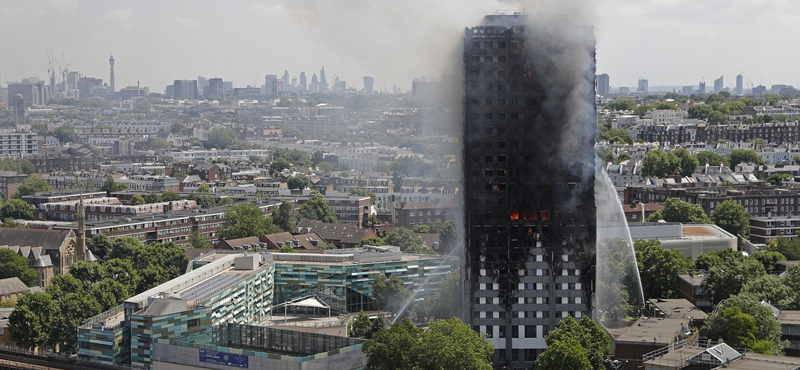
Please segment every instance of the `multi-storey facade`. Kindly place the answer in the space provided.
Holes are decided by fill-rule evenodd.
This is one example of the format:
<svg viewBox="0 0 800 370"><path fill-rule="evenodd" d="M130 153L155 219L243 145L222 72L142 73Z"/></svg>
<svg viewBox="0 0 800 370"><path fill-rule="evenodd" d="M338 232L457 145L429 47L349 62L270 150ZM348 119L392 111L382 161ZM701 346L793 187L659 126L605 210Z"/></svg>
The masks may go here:
<svg viewBox="0 0 800 370"><path fill-rule="evenodd" d="M594 38L590 29L568 25L559 30L549 30L520 14L486 16L482 26L465 29L464 45L464 170L466 242L462 317L478 331L488 333L496 351L493 358L494 366L530 367L546 346L543 336L566 316L580 317L591 314L596 231L594 192L594 140L595 134L594 77ZM554 34L572 35L569 39L553 38Z"/></svg>
<svg viewBox="0 0 800 370"><path fill-rule="evenodd" d="M14 130L0 130L0 156L4 157L25 158L38 153L38 139L36 133L15 132Z"/></svg>

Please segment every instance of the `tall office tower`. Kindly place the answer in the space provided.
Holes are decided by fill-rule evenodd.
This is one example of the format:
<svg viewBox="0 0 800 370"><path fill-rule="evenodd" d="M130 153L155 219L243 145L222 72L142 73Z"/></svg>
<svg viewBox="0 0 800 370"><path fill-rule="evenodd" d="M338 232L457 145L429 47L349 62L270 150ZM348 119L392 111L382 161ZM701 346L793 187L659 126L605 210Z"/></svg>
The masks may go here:
<svg viewBox="0 0 800 370"><path fill-rule="evenodd" d="M112 93L116 92L115 87L115 79L114 68L115 60L113 56L113 54L112 53L109 60L110 66L110 88Z"/></svg>
<svg viewBox="0 0 800 370"><path fill-rule="evenodd" d="M307 89L307 81L305 72L301 72L299 80L300 86L301 91L306 91Z"/></svg>
<svg viewBox="0 0 800 370"><path fill-rule="evenodd" d="M553 28L539 25L520 13L487 15L481 26L466 29L464 39L464 136L463 159L466 233L463 275L462 318L477 331L489 333L495 350L493 361L495 367L528 368L546 347L544 336L568 315L578 318L592 315L596 243L596 208L594 198L594 139L596 134L594 93L595 65L595 41L590 27L561 24Z"/></svg>
<svg viewBox="0 0 800 370"><path fill-rule="evenodd" d="M324 65L321 69L320 73L319 82L319 92L326 92L328 88L328 86L324 68Z"/></svg>
<svg viewBox="0 0 800 370"><path fill-rule="evenodd" d="M265 82L264 95L268 97L277 96L278 94L278 80L277 75L265 75Z"/></svg>
<svg viewBox="0 0 800 370"><path fill-rule="evenodd" d="M703 94L705 94L706 90L706 85L704 81L701 81L699 84L698 93Z"/></svg>
<svg viewBox="0 0 800 370"><path fill-rule="evenodd" d="M372 94L373 90L374 82L374 78L371 76L363 76L364 86L366 94Z"/></svg>
<svg viewBox="0 0 800 370"><path fill-rule="evenodd" d="M24 101L24 97L20 94L16 94L14 97L13 113L14 115L14 123L16 128L20 128L18 127L25 124L26 113L26 109Z"/></svg>
<svg viewBox="0 0 800 370"><path fill-rule="evenodd" d="M597 83L597 94L602 95L606 95L610 93L610 82L609 75L607 74L599 74L601 75L597 75L596 79Z"/></svg>
<svg viewBox="0 0 800 370"><path fill-rule="evenodd" d="M743 94L744 90L743 89L743 76L744 75L740 74L736 76L736 82L735 95L739 96Z"/></svg>
<svg viewBox="0 0 800 370"><path fill-rule="evenodd" d="M649 89L649 80L640 78L638 81L637 93L638 92L642 92L647 93Z"/></svg>
<svg viewBox="0 0 800 370"><path fill-rule="evenodd" d="M187 99L196 100L198 96L197 80L175 80L173 84L173 99Z"/></svg>
<svg viewBox="0 0 800 370"><path fill-rule="evenodd" d="M316 74L313 74L312 77L309 89L311 93L317 93L321 92L320 88L320 84Z"/></svg>
<svg viewBox="0 0 800 370"><path fill-rule="evenodd" d="M198 84L198 92L201 91L205 91L205 89L208 85L209 87L209 80L202 76L198 76L197 78Z"/></svg>
<svg viewBox="0 0 800 370"><path fill-rule="evenodd" d="M282 79L283 83L283 90L281 91L289 91L290 89L290 76L287 69L285 72Z"/></svg>
<svg viewBox="0 0 800 370"><path fill-rule="evenodd" d="M218 97L220 98L224 96L224 86L222 78L212 78L208 80L208 85L206 89L204 89L204 98Z"/></svg>
<svg viewBox="0 0 800 370"><path fill-rule="evenodd" d="M723 80L724 76L722 76L718 79L714 80L714 88L713 93L718 93L722 91L724 87Z"/></svg>

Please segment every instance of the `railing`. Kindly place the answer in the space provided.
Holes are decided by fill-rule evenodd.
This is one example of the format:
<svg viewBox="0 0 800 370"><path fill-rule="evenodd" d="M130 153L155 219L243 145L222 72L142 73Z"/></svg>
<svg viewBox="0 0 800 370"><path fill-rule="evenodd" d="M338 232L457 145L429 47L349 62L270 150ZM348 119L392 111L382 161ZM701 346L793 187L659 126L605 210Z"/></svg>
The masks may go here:
<svg viewBox="0 0 800 370"><path fill-rule="evenodd" d="M124 310L124 305L118 305L118 306L103 312L90 318L86 320L81 323L80 328L86 328L91 329L93 323L98 323L108 318L116 315ZM111 328L117 328L115 327L122 324L121 323L117 325Z"/></svg>
<svg viewBox="0 0 800 370"><path fill-rule="evenodd" d="M7 346L0 344L0 358L4 358L7 360L23 362L27 364L31 364L51 368L71 369L114 370L146 370L146 368L126 365L114 364L103 364L82 359L63 353L49 352L39 351L38 353L26 348L11 346Z"/></svg>

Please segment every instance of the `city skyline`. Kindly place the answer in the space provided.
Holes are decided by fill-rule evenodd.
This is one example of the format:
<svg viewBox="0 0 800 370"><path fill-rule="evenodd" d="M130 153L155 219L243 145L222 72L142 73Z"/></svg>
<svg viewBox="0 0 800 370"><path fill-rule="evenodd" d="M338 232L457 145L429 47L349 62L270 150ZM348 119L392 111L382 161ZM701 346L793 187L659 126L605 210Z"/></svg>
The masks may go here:
<svg viewBox="0 0 800 370"><path fill-rule="evenodd" d="M483 15L502 9L521 9L533 13L540 11L566 13L578 23L594 24L597 37L597 72L609 74L612 88L637 85L638 78L648 79L651 86L674 85L695 85L702 80L710 82L721 75L729 75L727 88L733 88L734 76L744 72L744 85L800 84L800 75L789 64L796 51L780 49L780 39L770 35L775 28L789 33L798 27L792 14L800 14L800 4L780 2L767 7L758 4L717 1L698 3L681 0L666 2L621 0L549 2L457 2L449 0L432 5L421 1L377 5L342 1L321 4L312 2L210 3L200 7L188 2L95 3L97 2L54 1L11 2L0 5L0 32L18 35L1 41L0 70L3 82L35 77L47 80L47 49L52 48L64 64L72 62L70 69L110 84L107 57L113 53L117 62L115 69L117 89L139 83L157 93L176 79L193 79L197 76L219 77L238 86L262 86L265 75L289 71L291 77L318 72L325 65L331 82L335 77L353 87L363 88L363 75L375 77L375 91L396 86L407 92L414 77L438 78L456 48L452 46L465 26L477 23ZM782 58L772 58L767 66L762 55L730 55L730 50L738 49L755 44L761 49L781 51ZM38 22L38 27L29 27L31 21ZM24 28L29 32L14 32Z"/></svg>

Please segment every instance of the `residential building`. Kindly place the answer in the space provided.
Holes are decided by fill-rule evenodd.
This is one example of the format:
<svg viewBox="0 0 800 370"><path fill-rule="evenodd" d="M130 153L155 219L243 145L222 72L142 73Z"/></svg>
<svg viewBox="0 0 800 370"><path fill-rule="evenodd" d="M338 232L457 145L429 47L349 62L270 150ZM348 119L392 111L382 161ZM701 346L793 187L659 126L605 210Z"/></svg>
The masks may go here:
<svg viewBox="0 0 800 370"><path fill-rule="evenodd" d="M463 162L466 240L462 318L477 331L487 333L494 348L493 366L530 367L546 346L543 336L568 315L578 318L592 313L596 235L594 188L594 140L596 132L594 97L594 38L590 28L564 25L573 34L580 34L580 42L550 47L551 38L546 37L520 13L498 14L485 16L482 26L466 28L464 38L464 113ZM544 66L555 63L552 49L570 55L571 65L569 81L556 78ZM571 99L577 105L567 108L566 99ZM561 107L556 110L549 109L550 104Z"/></svg>
<svg viewBox="0 0 800 370"><path fill-rule="evenodd" d="M647 79L639 78L638 83L637 92L648 93L649 89L649 82Z"/></svg>
<svg viewBox="0 0 800 370"><path fill-rule="evenodd" d="M29 177L28 175L19 173L12 171L0 171L0 194L2 194L8 199L11 194L15 193L20 184L27 178Z"/></svg>
<svg viewBox="0 0 800 370"><path fill-rule="evenodd" d="M687 318L665 318L641 317L621 335L614 339L613 358L622 364L622 369L628 369L632 370L641 369L644 355L667 347L673 346L692 335L689 324L691 320Z"/></svg>
<svg viewBox="0 0 800 370"><path fill-rule="evenodd" d="M714 81L714 86L713 93L715 93L715 94L720 92L723 91L724 87L724 76L721 76L721 77L715 80Z"/></svg>
<svg viewBox="0 0 800 370"><path fill-rule="evenodd" d="M11 129L0 130L0 156L4 157L21 158L29 158L38 153L38 139L36 133L24 132L17 132Z"/></svg>
<svg viewBox="0 0 800 370"><path fill-rule="evenodd" d="M21 295L26 292L27 292L31 289L17 277L12 277L10 278L0 279L0 303L8 301L16 300Z"/></svg>
<svg viewBox="0 0 800 370"><path fill-rule="evenodd" d="M440 203L428 202L414 202L402 203L395 208L396 226L400 226L411 229L416 225L429 225L442 224L449 220L456 219L457 216L461 218L461 205L454 201L449 201Z"/></svg>
<svg viewBox="0 0 800 370"><path fill-rule="evenodd" d="M750 242L758 244L767 244L771 239L776 238L795 239L797 236L797 231L800 231L800 218L792 218L791 215L785 216L770 216L764 217L750 217Z"/></svg>

